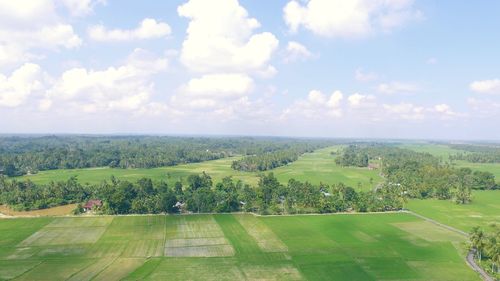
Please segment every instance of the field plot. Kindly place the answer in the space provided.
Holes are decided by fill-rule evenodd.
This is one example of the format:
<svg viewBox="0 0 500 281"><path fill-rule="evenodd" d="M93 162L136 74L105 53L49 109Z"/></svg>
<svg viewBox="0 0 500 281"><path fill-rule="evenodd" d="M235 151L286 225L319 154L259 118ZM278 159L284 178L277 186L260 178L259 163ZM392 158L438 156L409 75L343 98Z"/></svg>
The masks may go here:
<svg viewBox="0 0 500 281"><path fill-rule="evenodd" d="M112 175L120 179L134 181L144 177L166 181L171 187L178 180L185 182L188 176L192 174L208 173L216 183L226 176L231 176L236 180L241 180L246 183L253 185L258 183L258 173L252 172L242 172L231 169L231 163L241 157L231 157L210 161L167 167L148 169L119 169L105 168L69 169L42 171L34 175L24 176L19 179L28 179L37 183L47 183L51 181L57 181L66 180L72 176L77 176L79 182L97 184L105 180L109 180ZM366 168L344 167L338 166L335 162L335 157L330 153L339 150L342 146L333 146L302 155L298 160L288 165L265 172L273 172L280 181L285 185L291 177L301 181L308 181L315 184L323 183L332 184L342 182L355 188L359 186L364 190L369 190L382 180L377 170L370 170Z"/></svg>
<svg viewBox="0 0 500 281"><path fill-rule="evenodd" d="M475 273L468 268L452 242L443 237L444 241L425 240L418 236L400 229L394 225L405 223L422 223L420 219L407 214L378 214L374 215L347 215L313 216L269 217L261 218L277 235L287 246L294 263L306 279L313 280L479 280ZM444 271L437 270L441 265ZM430 266L435 270L427 270ZM372 236L367 240L366 235Z"/></svg>
<svg viewBox="0 0 500 281"><path fill-rule="evenodd" d="M124 217L115 217L104 233L99 241L91 248L90 254L99 257L119 256L132 258L137 257L147 257L162 256L164 250L165 228L165 216L126 216Z"/></svg>
<svg viewBox="0 0 500 281"><path fill-rule="evenodd" d="M90 219L84 218L60 218L56 219L20 243L20 246L35 246L58 245L64 245L87 244L95 243L99 239L106 229L106 226L112 221L113 217L103 217L101 218Z"/></svg>
<svg viewBox="0 0 500 281"><path fill-rule="evenodd" d="M479 226L486 228L493 224L500 225L500 191L495 190L491 191L477 191L473 192L473 201L469 204L459 205L447 200L412 200L407 204L408 209L427 217L431 218L442 223L455 227L463 231L468 232L475 226Z"/></svg>
<svg viewBox="0 0 500 281"><path fill-rule="evenodd" d="M264 281L283 280L438 280L480 280L466 264L457 247L461 239L445 230L409 214L394 214L334 215L317 215L260 217L238 214L169 216L129 216L105 217L0 219L0 280L219 280L260 280ZM94 228L104 228L97 240L91 233L93 238L82 243L69 239L68 244L54 243L64 236L73 235L73 229L79 229L84 233L88 228L92 233ZM44 239L32 239L38 235Z"/></svg>
<svg viewBox="0 0 500 281"><path fill-rule="evenodd" d="M234 255L234 250L227 239L219 226L212 216L208 215L204 216L188 216L176 217L169 220L167 224L167 236L165 246L165 256L174 257L206 257L229 256Z"/></svg>
<svg viewBox="0 0 500 281"><path fill-rule="evenodd" d="M235 215L240 224L244 227L247 233L255 239L260 249L265 252L286 252L287 248L285 244L273 233L271 229L264 224L261 220L252 215Z"/></svg>

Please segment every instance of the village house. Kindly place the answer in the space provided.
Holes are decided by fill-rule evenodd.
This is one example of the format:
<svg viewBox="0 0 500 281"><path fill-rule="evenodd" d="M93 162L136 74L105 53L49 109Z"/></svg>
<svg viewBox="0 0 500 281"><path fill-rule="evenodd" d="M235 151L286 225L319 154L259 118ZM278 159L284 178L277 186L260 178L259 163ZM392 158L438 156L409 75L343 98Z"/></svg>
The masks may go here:
<svg viewBox="0 0 500 281"><path fill-rule="evenodd" d="M94 208L98 208L102 206L102 201L100 200L89 200L83 207L84 212L88 212L93 210Z"/></svg>

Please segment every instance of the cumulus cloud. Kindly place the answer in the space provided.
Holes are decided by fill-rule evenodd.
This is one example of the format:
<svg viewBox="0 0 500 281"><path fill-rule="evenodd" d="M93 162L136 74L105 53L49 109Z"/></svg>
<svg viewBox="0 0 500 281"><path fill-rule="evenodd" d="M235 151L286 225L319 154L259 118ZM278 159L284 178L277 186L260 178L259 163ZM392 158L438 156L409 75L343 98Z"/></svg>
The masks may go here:
<svg viewBox="0 0 500 281"><path fill-rule="evenodd" d="M286 52L284 60L287 63L298 61L303 61L308 59L312 57L313 55L305 46L299 43L294 41L289 41L288 44L286 48Z"/></svg>
<svg viewBox="0 0 500 281"><path fill-rule="evenodd" d="M364 108L371 107L375 106L375 97L371 95L364 95L357 93L350 95L347 99L351 108Z"/></svg>
<svg viewBox="0 0 500 281"><path fill-rule="evenodd" d="M446 104L438 104L430 106L425 106L417 105L410 103L403 102L396 104L383 104L382 106L384 110L381 114L385 114L389 117L394 116L400 119L417 121L426 120L424 119L433 120L440 119L444 120L448 120L466 116L465 114L456 112L452 109L450 105Z"/></svg>
<svg viewBox="0 0 500 281"><path fill-rule="evenodd" d="M254 77L267 78L274 76L277 72L276 68L269 63L278 46L279 41L271 32L255 32L261 26L257 19L250 17L246 9L236 0L218 0L214 1L196 0L190 0L176 9L179 15L190 20L180 54L180 62L197 76L190 78L187 82L180 86L177 92L170 100L170 104L176 108L183 108L186 112L190 112L197 116L201 113L205 116L216 116L222 120L236 119L245 116L262 115L265 110L261 110L257 106L269 107L261 101L252 101L249 97L255 87ZM214 5L218 8L213 9Z"/></svg>
<svg viewBox="0 0 500 281"><path fill-rule="evenodd" d="M422 17L421 12L417 10L413 7L413 0L354 0L350 1L338 0L308 0L303 5L301 1L292 0L283 8L285 21L292 32L296 32L300 27L307 29L318 35L328 37L355 38L364 37L378 31L390 31L403 25L408 22Z"/></svg>
<svg viewBox="0 0 500 281"><path fill-rule="evenodd" d="M17 107L24 103L29 97L31 95L35 93L40 92L45 88L45 78L39 65L31 63L26 63L17 69L9 76L0 75L0 106L9 107Z"/></svg>
<svg viewBox="0 0 500 281"><path fill-rule="evenodd" d="M160 38L168 36L171 32L171 27L167 23L161 22L157 22L155 19L147 18L142 20L138 27L134 29L129 30L121 29L108 29L102 25L93 26L88 29L88 34L91 39L97 41L105 42L122 41L128 41L148 39L153 39Z"/></svg>
<svg viewBox="0 0 500 281"><path fill-rule="evenodd" d="M425 108L421 106L417 106L413 104L402 102L404 103L392 104L383 104L382 106L385 112L385 113L397 115L400 118L408 120L421 120L425 118Z"/></svg>
<svg viewBox="0 0 500 281"><path fill-rule="evenodd" d="M342 92L337 90L332 93L328 96L318 90L311 90L308 94L306 99L301 99L296 101L289 107L284 110L281 116L281 119L287 119L291 117L298 116L305 117L311 119L320 119L326 117L338 117L342 116L341 101L343 100L343 96Z"/></svg>
<svg viewBox="0 0 500 281"><path fill-rule="evenodd" d="M500 94L500 79L492 79L490 80L481 80L472 82L469 86L471 90L478 93L493 94Z"/></svg>
<svg viewBox="0 0 500 281"><path fill-rule="evenodd" d="M378 92L386 94L403 94L414 93L418 91L418 86L412 83L395 81L387 83L382 83L378 85L377 90Z"/></svg>
<svg viewBox="0 0 500 281"><path fill-rule="evenodd" d="M141 49L136 49L129 57L127 61L124 65L116 67L112 67L102 70L97 70L78 67L67 70L56 81L54 86L47 93L46 99L43 102L43 107L47 108L54 103L58 104L62 103L87 112L118 110L140 110L142 107L147 106L153 93L154 85L151 80L151 76L164 70L168 66L164 58L157 58Z"/></svg>
<svg viewBox="0 0 500 281"><path fill-rule="evenodd" d="M187 31L187 35L182 46L180 61L191 70L199 72L216 72L220 73L266 71L272 67L269 62L279 43L277 38L269 32L253 33L261 24L254 18L249 17L245 8L239 5L238 0L218 0L214 1L196 0L191 0L178 7L178 15L190 19ZM213 9L214 5L218 8Z"/></svg>
<svg viewBox="0 0 500 281"><path fill-rule="evenodd" d="M0 67L30 60L42 56L33 51L42 49L55 50L62 48L74 48L80 46L82 41L80 37L75 33L73 27L69 24L63 22L57 14L55 5L53 1L47 0L32 1L26 0L18 1L0 1Z"/></svg>
<svg viewBox="0 0 500 281"><path fill-rule="evenodd" d="M186 94L199 97L203 96L208 97L226 98L237 97L247 94L253 87L253 81L249 76L242 74L209 74L201 76L200 78L191 79L185 87Z"/></svg>

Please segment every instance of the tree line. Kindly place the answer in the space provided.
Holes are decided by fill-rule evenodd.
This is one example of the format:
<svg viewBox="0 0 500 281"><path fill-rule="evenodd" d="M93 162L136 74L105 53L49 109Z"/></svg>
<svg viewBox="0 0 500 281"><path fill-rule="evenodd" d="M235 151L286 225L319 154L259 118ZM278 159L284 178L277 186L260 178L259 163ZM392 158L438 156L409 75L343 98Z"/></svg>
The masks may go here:
<svg viewBox="0 0 500 281"><path fill-rule="evenodd" d="M0 177L0 203L8 205L17 210L31 210L52 207L72 203L80 203L92 199L101 199L104 205L97 211L104 214L133 214L191 212L195 213L218 212L252 212L263 214L329 213L350 211L371 212L398 210L403 208L405 199L400 189L396 188L365 192L358 191L341 183L332 185L321 184L317 185L292 179L286 184L281 184L272 173L261 176L257 186L253 187L228 177L215 184L209 174L203 173L199 175L190 175L187 179L187 185L177 181L172 187L163 182L155 182L146 178L133 182L119 180L113 177L108 181L96 185L80 184L75 177L63 182L54 182L47 184L36 184L30 181L7 180ZM76 212L81 211L81 204Z"/></svg>
<svg viewBox="0 0 500 281"><path fill-rule="evenodd" d="M473 250L475 259L480 262L478 263L486 269L493 275L498 277L500 262L500 229L495 224L491 232L486 232L479 227L474 227L469 235L469 247Z"/></svg>
<svg viewBox="0 0 500 281"><path fill-rule="evenodd" d="M150 136L46 136L39 137L32 136L5 136L0 138L0 173L10 177L33 173L44 170L101 167L124 168L151 168L212 160L235 155L262 155L295 147L326 145L334 143L334 141L316 140L301 140L282 138L225 137L192 137Z"/></svg>
<svg viewBox="0 0 500 281"><path fill-rule="evenodd" d="M451 148L464 151L450 155L450 160L462 160L473 163L500 163L500 146L496 145L482 145L460 144L452 144L448 146L452 147Z"/></svg>
<svg viewBox="0 0 500 281"><path fill-rule="evenodd" d="M247 156L239 160L233 161L231 167L236 170L250 172L261 171L265 171L273 169L282 166L286 165L297 160L299 156L305 153L311 152L326 145L306 143L296 144L295 143L294 147L276 151L264 153L257 155Z"/></svg>
<svg viewBox="0 0 500 281"><path fill-rule="evenodd" d="M470 202L471 198L471 190L486 190L499 188L495 181L494 175L490 172L474 171L468 168L455 168L448 163L444 163L438 158L428 153L416 152L408 149L404 149L389 145L379 144L368 144L364 145L349 146L343 150L338 157L343 164L349 164L349 166L359 166L358 159L366 159L379 162L380 168L385 180L384 187L393 186L400 186L408 197L413 198L425 198L454 199L457 203L464 204Z"/></svg>

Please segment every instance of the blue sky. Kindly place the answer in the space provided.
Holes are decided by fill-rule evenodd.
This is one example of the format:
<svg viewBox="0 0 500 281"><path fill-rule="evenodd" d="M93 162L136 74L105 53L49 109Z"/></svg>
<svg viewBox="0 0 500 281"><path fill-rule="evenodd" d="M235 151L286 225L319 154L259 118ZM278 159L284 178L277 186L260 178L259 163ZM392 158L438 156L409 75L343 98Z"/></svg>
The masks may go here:
<svg viewBox="0 0 500 281"><path fill-rule="evenodd" d="M500 132L495 129L500 120L500 17L500 1L362 0L294 0L274 1L226 0L142 1L66 0L0 1L0 133L99 133L268 135L332 137L448 139L500 139Z"/></svg>

